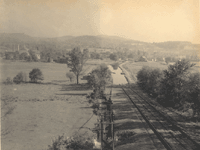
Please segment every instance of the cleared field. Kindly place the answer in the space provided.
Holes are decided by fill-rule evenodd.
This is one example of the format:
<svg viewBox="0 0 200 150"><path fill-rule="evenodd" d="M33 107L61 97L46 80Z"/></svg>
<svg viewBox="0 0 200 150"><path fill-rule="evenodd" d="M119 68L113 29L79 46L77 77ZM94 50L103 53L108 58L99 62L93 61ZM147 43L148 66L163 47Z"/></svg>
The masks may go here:
<svg viewBox="0 0 200 150"><path fill-rule="evenodd" d="M20 71L26 72L28 77L29 72L34 68L39 68L43 72L44 80L41 84L31 84L31 83L16 85L17 84L9 85L1 84L1 100L2 104L6 103L5 105L1 105L2 117L10 107L14 109L9 114L2 118L1 126L3 131L1 145L2 149L7 150L13 149L18 150L38 150L47 149L48 145L52 145L52 140L63 134L67 137L76 134L80 127L92 116L91 120L83 127L93 128L96 122L96 118L93 114L92 110L89 105L85 96L87 93L91 92L85 83L87 81L79 80L83 84L77 85L74 83L69 82L65 75L69 69L66 64L46 63L32 62L34 63L16 62L5 62L1 64L1 81L9 77L13 78ZM84 68L84 74L87 74L91 69L97 67L88 61L87 65ZM94 134L89 130L84 128L79 131L80 134L88 133L90 137Z"/></svg>
<svg viewBox="0 0 200 150"><path fill-rule="evenodd" d="M9 61L1 60L0 67L0 81L4 81L7 77L13 78L14 77L21 71L25 72L27 74L27 78L29 81L29 72L34 68L39 68L42 72L44 76L44 80L43 81L44 83L51 82L61 81L65 81L69 80L66 77L66 72L69 72L70 69L68 68L66 64L50 63L32 62L31 63L27 62L23 62ZM107 60L88 60L83 68L83 70L82 75L86 75L88 73L98 65L102 63L110 64L114 62L109 59L105 59Z"/></svg>

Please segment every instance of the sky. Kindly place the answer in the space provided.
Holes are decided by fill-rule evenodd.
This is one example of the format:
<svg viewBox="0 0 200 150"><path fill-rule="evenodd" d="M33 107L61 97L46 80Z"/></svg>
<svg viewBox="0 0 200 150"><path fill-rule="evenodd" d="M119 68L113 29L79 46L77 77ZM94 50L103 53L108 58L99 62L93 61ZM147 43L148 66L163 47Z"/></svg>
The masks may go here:
<svg viewBox="0 0 200 150"><path fill-rule="evenodd" d="M199 4L200 0L0 0L0 32L11 33L24 33L36 37L57 37L69 35L77 36L84 35L113 35L146 42L182 41L189 41L193 43L200 44L200 9Z"/></svg>

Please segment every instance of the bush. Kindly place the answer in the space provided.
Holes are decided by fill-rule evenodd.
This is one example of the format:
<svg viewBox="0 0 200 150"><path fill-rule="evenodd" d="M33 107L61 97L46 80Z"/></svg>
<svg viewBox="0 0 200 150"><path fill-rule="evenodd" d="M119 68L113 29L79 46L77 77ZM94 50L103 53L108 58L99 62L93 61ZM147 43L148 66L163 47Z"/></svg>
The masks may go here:
<svg viewBox="0 0 200 150"><path fill-rule="evenodd" d="M70 83L71 82L75 79L75 77L74 73L70 72L67 72L66 75L66 77L70 79Z"/></svg>
<svg viewBox="0 0 200 150"><path fill-rule="evenodd" d="M22 72L18 73L13 79L13 82L17 84L18 84L22 83L27 82L27 77L26 73Z"/></svg>
<svg viewBox="0 0 200 150"><path fill-rule="evenodd" d="M58 139L54 140L52 144L48 146L48 150L65 150L63 149L67 150L69 149L70 150L81 150L79 149L88 150L92 150L94 145L94 144L91 138L87 138L85 135L83 136L78 135L78 136L71 137L66 139L64 139L64 136L59 136Z"/></svg>
<svg viewBox="0 0 200 150"><path fill-rule="evenodd" d="M30 81L35 83L39 81L37 80L44 80L43 74L42 73L40 69L36 68L34 68L29 74L29 78L32 80Z"/></svg>
<svg viewBox="0 0 200 150"><path fill-rule="evenodd" d="M9 77L7 77L7 78L4 82L4 84L8 85L9 84L13 84L13 80Z"/></svg>

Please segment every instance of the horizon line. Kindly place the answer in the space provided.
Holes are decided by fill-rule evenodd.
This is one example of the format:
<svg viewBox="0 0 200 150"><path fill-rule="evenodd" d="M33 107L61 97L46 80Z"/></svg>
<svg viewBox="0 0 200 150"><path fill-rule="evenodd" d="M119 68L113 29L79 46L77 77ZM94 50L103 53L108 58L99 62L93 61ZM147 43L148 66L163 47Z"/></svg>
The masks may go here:
<svg viewBox="0 0 200 150"><path fill-rule="evenodd" d="M196 45L200 45L200 43L194 43L190 41L186 41L176 40L172 41L174 40L163 41L161 42L149 42L138 40L133 39L131 38L127 38L122 36L112 35L101 34L95 35L86 35L88 34L82 35L71 35L57 36L53 37L39 36L33 36L26 33L20 32L0 32L0 34L22 34L27 35L34 38L59 38L69 36L74 37L89 36L97 36L95 37L100 36L116 37L123 38L127 40L131 40L141 42L154 44L152 43L157 43L172 42L188 42Z"/></svg>

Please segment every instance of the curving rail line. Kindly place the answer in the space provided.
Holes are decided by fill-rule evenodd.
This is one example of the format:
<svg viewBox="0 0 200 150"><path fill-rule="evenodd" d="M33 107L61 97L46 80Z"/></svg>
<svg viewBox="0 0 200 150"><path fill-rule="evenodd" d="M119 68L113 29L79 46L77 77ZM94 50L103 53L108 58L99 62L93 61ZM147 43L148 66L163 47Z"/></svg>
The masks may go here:
<svg viewBox="0 0 200 150"><path fill-rule="evenodd" d="M200 150L200 145L195 141L188 136L181 128L177 126L175 121L170 118L165 114L164 114L155 108L151 103L146 100L139 94L130 87L125 87L121 87L130 100L140 113L149 126L153 131L161 142L165 147L168 150Z"/></svg>

